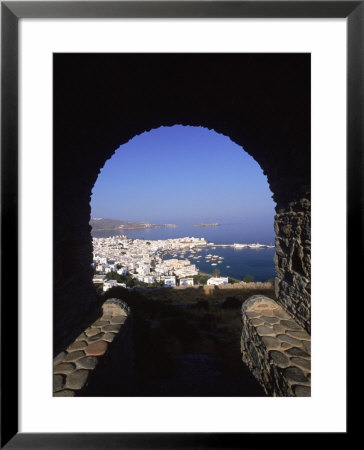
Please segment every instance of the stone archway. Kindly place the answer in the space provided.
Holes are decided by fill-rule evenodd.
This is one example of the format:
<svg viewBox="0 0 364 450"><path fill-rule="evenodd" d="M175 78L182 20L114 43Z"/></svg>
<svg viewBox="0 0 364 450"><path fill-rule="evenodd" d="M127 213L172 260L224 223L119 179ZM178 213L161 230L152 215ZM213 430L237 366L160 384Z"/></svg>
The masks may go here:
<svg viewBox="0 0 364 450"><path fill-rule="evenodd" d="M275 220L276 242L276 292L279 302L306 330L310 329L310 56L305 54L127 54L55 54L54 59L54 351L58 352L81 332L84 318L97 310L91 280L92 243L89 224L91 191L101 168L119 146L139 134L150 129L174 124L203 126L229 137L248 152L261 166L267 178L277 206Z"/></svg>

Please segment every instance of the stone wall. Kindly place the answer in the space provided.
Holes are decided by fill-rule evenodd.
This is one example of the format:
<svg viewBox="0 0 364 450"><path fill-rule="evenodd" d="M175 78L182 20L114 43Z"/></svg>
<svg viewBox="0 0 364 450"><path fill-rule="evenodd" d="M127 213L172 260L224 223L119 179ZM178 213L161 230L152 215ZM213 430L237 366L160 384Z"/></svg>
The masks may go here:
<svg viewBox="0 0 364 450"><path fill-rule="evenodd" d="M241 290L247 289L251 290L252 289L260 289L258 290L265 289L272 289L273 287L271 283L269 282L241 282L239 283L230 284L222 285L218 286L218 289L226 290L233 289L243 289Z"/></svg>
<svg viewBox="0 0 364 450"><path fill-rule="evenodd" d="M294 317L296 321L310 333L311 329L311 226L310 202L309 199L305 198L290 204L288 208L284 210L280 210L276 216L274 225L276 234L276 240L275 245L276 249L275 260L276 272L277 276L275 285L276 295L279 303Z"/></svg>
<svg viewBox="0 0 364 450"><path fill-rule="evenodd" d="M242 304L242 320L243 324L241 342L242 359L269 396L310 396L311 376L311 340L309 334L288 315L281 306L271 299L261 295L254 295Z"/></svg>
<svg viewBox="0 0 364 450"><path fill-rule="evenodd" d="M81 333L67 349L57 355L54 361L53 395L57 397L82 396L117 396L126 395L133 391L133 360L132 317L130 309L124 301L113 298L107 300L102 307L103 313L100 317Z"/></svg>

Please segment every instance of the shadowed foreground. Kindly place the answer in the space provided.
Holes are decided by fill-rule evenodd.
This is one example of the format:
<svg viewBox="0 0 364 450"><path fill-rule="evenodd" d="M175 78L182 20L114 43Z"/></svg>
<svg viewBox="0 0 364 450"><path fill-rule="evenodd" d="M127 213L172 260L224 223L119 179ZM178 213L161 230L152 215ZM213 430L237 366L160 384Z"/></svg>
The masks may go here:
<svg viewBox="0 0 364 450"><path fill-rule="evenodd" d="M241 359L240 343L242 322L241 317L241 305L251 294L258 294L257 290L239 289L226 292L220 290L206 295L203 290L187 289L180 291L172 289L142 290L128 292L121 288L113 288L103 297L123 297L133 311L133 336L135 356L134 367L134 388L125 395L136 396L263 396L264 392ZM264 290L264 294L274 298L273 291Z"/></svg>

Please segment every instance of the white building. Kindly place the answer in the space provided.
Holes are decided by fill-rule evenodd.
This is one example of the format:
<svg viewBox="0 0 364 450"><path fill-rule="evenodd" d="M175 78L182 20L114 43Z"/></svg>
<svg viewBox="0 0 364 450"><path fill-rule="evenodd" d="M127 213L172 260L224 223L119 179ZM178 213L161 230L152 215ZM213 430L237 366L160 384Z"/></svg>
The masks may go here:
<svg viewBox="0 0 364 450"><path fill-rule="evenodd" d="M137 273L144 275L148 275L150 272L150 265L148 264L138 263L138 267L136 269Z"/></svg>
<svg viewBox="0 0 364 450"><path fill-rule="evenodd" d="M154 283L156 281L156 277L154 276L144 276L142 281L145 283Z"/></svg>
<svg viewBox="0 0 364 450"><path fill-rule="evenodd" d="M109 265L105 268L104 273L106 273L115 272L117 269L117 267L113 265Z"/></svg>
<svg viewBox="0 0 364 450"><path fill-rule="evenodd" d="M182 277L190 277L198 274L198 271L195 265L186 265L186 266L176 269L174 272L177 276Z"/></svg>
<svg viewBox="0 0 364 450"><path fill-rule="evenodd" d="M180 279L180 286L192 286L194 285L194 281L193 278L183 278L185 279Z"/></svg>
<svg viewBox="0 0 364 450"><path fill-rule="evenodd" d="M115 280L111 280L104 282L103 287L103 291L105 292L109 289L113 287L118 286L118 282Z"/></svg>
<svg viewBox="0 0 364 450"><path fill-rule="evenodd" d="M99 284L104 283L104 282L106 279L107 278L103 275L94 275L93 280L92 280L94 284Z"/></svg>
<svg viewBox="0 0 364 450"><path fill-rule="evenodd" d="M161 278L164 282L165 286L176 286L176 277L174 276L168 276L164 277L161 277Z"/></svg>
<svg viewBox="0 0 364 450"><path fill-rule="evenodd" d="M216 285L216 286L220 285L224 285L228 284L228 277L213 277L207 280L207 285Z"/></svg>

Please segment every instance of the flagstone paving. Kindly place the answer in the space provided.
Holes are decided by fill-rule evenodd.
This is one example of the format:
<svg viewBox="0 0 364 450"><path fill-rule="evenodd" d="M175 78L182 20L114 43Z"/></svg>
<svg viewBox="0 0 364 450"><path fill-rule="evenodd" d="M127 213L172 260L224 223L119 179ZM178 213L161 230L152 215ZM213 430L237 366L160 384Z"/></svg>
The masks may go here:
<svg viewBox="0 0 364 450"><path fill-rule="evenodd" d="M130 312L130 310L126 303L118 299L108 299L103 306L103 315L92 324L82 333L78 336L72 344L68 346L66 350L58 354L53 361L53 395L56 397L70 397L75 396L80 393L83 388L87 386L90 373L97 367L101 357L102 358L107 354L108 350L118 333L122 330Z"/></svg>
<svg viewBox="0 0 364 450"><path fill-rule="evenodd" d="M242 306L243 331L242 332L241 347L243 360L263 387L267 395L274 396L311 396L311 337L301 326L297 324L287 312L273 300L262 295L256 295L249 298Z"/></svg>

